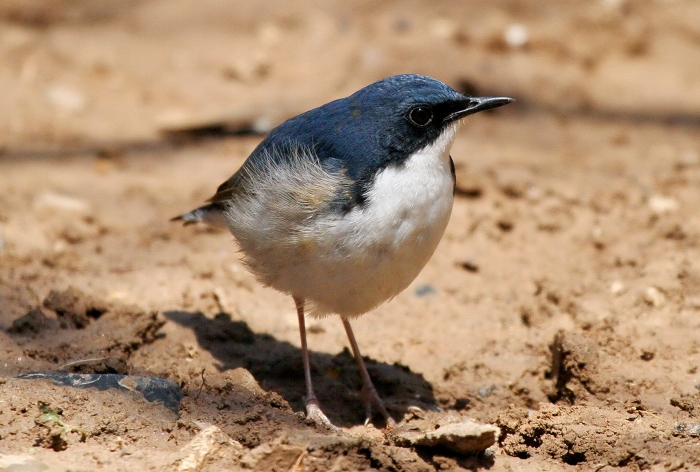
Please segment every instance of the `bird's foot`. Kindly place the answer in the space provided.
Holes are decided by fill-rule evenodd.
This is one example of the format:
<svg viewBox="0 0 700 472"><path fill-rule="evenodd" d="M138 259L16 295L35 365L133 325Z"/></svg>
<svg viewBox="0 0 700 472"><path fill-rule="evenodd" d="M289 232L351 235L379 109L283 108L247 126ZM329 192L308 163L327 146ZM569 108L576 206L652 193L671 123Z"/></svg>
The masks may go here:
<svg viewBox="0 0 700 472"><path fill-rule="evenodd" d="M387 431L397 428L397 423L388 413L383 402L373 387L364 387L361 392L366 412L365 426L370 423L372 417L373 407L385 418Z"/></svg>
<svg viewBox="0 0 700 472"><path fill-rule="evenodd" d="M331 422L323 412L317 400L314 398L306 401L306 419L321 427L325 428L334 432L338 432L341 430L331 423Z"/></svg>

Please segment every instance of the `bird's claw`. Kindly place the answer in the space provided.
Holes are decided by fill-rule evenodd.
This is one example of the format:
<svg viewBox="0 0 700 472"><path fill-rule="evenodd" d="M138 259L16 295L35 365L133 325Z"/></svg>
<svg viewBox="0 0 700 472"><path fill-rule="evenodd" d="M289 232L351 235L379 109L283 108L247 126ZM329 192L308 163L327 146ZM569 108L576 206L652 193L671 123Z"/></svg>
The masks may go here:
<svg viewBox="0 0 700 472"><path fill-rule="evenodd" d="M386 429L391 430L397 428L397 423L388 413L381 399L374 388L368 388L364 387L361 392L366 412L366 418L364 424L366 427L371 421L372 417L373 407L377 409L384 418L386 422Z"/></svg>
<svg viewBox="0 0 700 472"><path fill-rule="evenodd" d="M309 401L306 405L306 419L312 422L317 425L325 428L331 431L339 433L340 429L331 423L331 422L323 412L320 407L318 403L314 401Z"/></svg>

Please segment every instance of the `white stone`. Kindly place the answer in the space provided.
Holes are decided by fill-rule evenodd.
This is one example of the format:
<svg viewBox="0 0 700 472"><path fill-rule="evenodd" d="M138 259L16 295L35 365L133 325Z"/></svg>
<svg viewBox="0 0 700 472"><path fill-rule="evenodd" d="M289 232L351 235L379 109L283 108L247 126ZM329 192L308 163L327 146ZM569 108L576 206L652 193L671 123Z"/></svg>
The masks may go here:
<svg viewBox="0 0 700 472"><path fill-rule="evenodd" d="M610 290L613 295L618 295L624 292L626 288L624 284L620 281L613 281L610 286Z"/></svg>
<svg viewBox="0 0 700 472"><path fill-rule="evenodd" d="M654 195L648 199L648 204L653 213L660 214L667 213L675 211L679 209L679 203L674 199L670 197L666 197L661 195Z"/></svg>
<svg viewBox="0 0 700 472"><path fill-rule="evenodd" d="M86 102L84 95L80 92L74 89L60 85L51 85L46 92L46 99L51 105L62 110L70 112L76 112L84 109Z"/></svg>
<svg viewBox="0 0 700 472"><path fill-rule="evenodd" d="M687 297L685 300L685 306L689 308L696 309L700 309L700 295L696 295L696 296Z"/></svg>
<svg viewBox="0 0 700 472"><path fill-rule="evenodd" d="M500 429L493 425L477 423L471 420L464 420L457 423L446 424L433 431L425 432L417 432L409 431L396 433L396 438L399 445L445 448L460 454L471 454L483 451L495 443L500 434Z"/></svg>
<svg viewBox="0 0 700 472"><path fill-rule="evenodd" d="M504 37L505 41L511 48L515 49L523 47L529 40L529 30L522 24L517 23L509 25L504 33Z"/></svg>
<svg viewBox="0 0 700 472"><path fill-rule="evenodd" d="M655 307L659 307L663 305L665 301L665 297L661 291L655 287L652 286L647 288L644 292L644 300L649 304Z"/></svg>
<svg viewBox="0 0 700 472"><path fill-rule="evenodd" d="M56 209L80 213L87 213L90 211L90 207L89 203L83 200L63 194L56 193L56 192L47 191L38 195L35 200L34 203L35 208L39 209L43 208Z"/></svg>

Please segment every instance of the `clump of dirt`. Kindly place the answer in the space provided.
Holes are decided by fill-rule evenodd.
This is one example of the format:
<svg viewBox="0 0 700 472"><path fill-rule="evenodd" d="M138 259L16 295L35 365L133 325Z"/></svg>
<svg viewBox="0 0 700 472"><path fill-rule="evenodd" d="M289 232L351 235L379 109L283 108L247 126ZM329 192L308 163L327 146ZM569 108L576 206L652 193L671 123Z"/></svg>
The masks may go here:
<svg viewBox="0 0 700 472"><path fill-rule="evenodd" d="M146 312L136 307L106 302L87 295L73 287L61 291L51 290L42 303L43 307L51 311L49 315L39 307L34 307L25 315L14 320L7 332L28 357L35 362L35 369L58 369L71 372L128 374L132 369L129 363L129 356L142 345L152 343L165 321L157 312Z"/></svg>
<svg viewBox="0 0 700 472"><path fill-rule="evenodd" d="M550 347L552 360L550 376L554 379L554 391L550 393L550 399L555 402L564 399L572 403L591 396L608 393L610 389L601 379L598 375L599 366L598 359L599 354L597 342L583 335L568 332L560 331L556 335Z"/></svg>
<svg viewBox="0 0 700 472"><path fill-rule="evenodd" d="M700 402L698 400L697 395L691 396L686 394L679 397L672 397L670 400L670 404L675 407L681 410L689 413L694 416L696 416L692 414Z"/></svg>
<svg viewBox="0 0 700 472"><path fill-rule="evenodd" d="M72 286L62 291L52 290L44 300L42 305L46 308L53 311L57 315L61 328L71 328L82 329L88 326L92 318L97 319L110 309L108 304L100 300L92 299Z"/></svg>
<svg viewBox="0 0 700 472"><path fill-rule="evenodd" d="M251 374L242 367L206 376L198 388L191 388L181 404L181 417L183 422L202 422L221 425L222 430L235 440L249 448L258 446L277 437L281 427L285 431L306 429L303 417L296 415L289 405L279 394L263 390Z"/></svg>
<svg viewBox="0 0 700 472"><path fill-rule="evenodd" d="M20 336L32 336L38 334L43 331L58 329L61 325L55 318L49 318L41 308L36 307L31 309L24 315L14 320L11 326L7 329L7 333Z"/></svg>

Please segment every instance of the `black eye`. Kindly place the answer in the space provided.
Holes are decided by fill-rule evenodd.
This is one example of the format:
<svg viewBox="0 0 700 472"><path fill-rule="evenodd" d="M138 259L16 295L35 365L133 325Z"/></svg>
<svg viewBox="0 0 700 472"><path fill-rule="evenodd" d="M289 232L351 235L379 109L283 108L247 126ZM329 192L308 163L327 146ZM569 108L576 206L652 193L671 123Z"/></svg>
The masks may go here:
<svg viewBox="0 0 700 472"><path fill-rule="evenodd" d="M433 118L433 113L429 107L423 106L418 106L410 111L408 115L409 120L414 124L418 126L425 126L431 122Z"/></svg>

